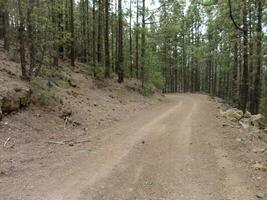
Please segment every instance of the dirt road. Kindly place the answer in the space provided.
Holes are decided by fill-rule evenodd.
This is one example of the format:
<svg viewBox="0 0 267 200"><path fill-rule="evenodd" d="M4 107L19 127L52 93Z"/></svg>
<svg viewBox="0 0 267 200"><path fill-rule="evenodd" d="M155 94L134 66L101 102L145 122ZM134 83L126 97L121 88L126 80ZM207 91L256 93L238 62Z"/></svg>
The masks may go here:
<svg viewBox="0 0 267 200"><path fill-rule="evenodd" d="M169 95L167 102L137 114L134 118L125 121L116 126L108 128L102 132L97 140L97 145L92 149L90 144L86 145L69 160L60 159L54 164L55 170L51 170L46 177L30 177L30 186L17 190L17 199L70 200L147 200L151 199L156 200L164 199L169 200L256 200L254 188L247 177L243 168L229 158L228 151L224 147L220 121L214 116L216 105L208 100L208 96L200 95Z"/></svg>

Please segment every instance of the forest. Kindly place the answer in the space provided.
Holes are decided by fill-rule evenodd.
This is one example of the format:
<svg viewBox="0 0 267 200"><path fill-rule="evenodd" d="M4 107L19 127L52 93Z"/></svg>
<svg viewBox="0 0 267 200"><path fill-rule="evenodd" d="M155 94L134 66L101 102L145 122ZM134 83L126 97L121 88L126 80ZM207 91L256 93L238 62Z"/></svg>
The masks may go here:
<svg viewBox="0 0 267 200"><path fill-rule="evenodd" d="M0 39L5 50L14 57L18 57L21 67L21 78L30 81L39 76L44 76L46 70L55 69L60 70L59 64L61 60L68 61L73 71L77 62L87 65L87 75L100 80L108 79L116 74L119 83L123 82L125 78L136 78L142 82L140 91L147 96L157 89L165 93L184 92L196 93L201 92L223 98L233 105L245 111L247 110L254 114L261 112L267 114L267 81L266 58L266 26L267 20L265 0L193 0L189 1L181 0L160 0L156 2L145 0L78 0L0 0Z"/></svg>

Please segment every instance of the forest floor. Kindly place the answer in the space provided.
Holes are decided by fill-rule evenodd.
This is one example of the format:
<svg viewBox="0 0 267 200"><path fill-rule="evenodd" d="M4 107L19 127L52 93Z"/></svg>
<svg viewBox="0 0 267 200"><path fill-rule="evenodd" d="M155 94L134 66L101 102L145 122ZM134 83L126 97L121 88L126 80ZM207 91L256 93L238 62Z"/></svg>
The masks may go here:
<svg viewBox="0 0 267 200"><path fill-rule="evenodd" d="M202 94L177 94L162 96L158 94L150 98L141 96L138 92L138 83L134 81L128 81L122 85L117 85L113 79L101 85L96 83L77 72L69 72L72 81L71 86L57 88L61 101L53 106L43 107L36 104L5 117L0 123L0 200L135 200L161 199L170 200L242 200L267 199L267 172L253 169L254 163L266 161L267 155L254 150L266 147L267 139L267 133L246 133L238 123L227 120L220 115L220 110L223 105L216 100ZM8 69L15 72L16 66L2 60L0 66L9 66ZM68 121L61 116L65 113L69 113ZM4 80L6 75L0 74Z"/></svg>

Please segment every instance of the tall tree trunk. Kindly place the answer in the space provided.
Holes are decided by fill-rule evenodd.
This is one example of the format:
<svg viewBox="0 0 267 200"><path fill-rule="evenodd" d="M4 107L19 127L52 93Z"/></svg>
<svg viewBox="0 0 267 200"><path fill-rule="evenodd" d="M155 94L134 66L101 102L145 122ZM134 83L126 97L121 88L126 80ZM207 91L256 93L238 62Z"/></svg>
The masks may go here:
<svg viewBox="0 0 267 200"><path fill-rule="evenodd" d="M58 36L59 32L56 31L58 26L58 16L57 11L58 13L57 6L55 0L51 0L51 17L53 26L53 30L54 29L52 34L53 42L53 50L52 54L53 60L53 65L54 67L58 66L59 53L58 52L59 49L57 44L58 40ZM30 27L29 29L29 36L30 34Z"/></svg>
<svg viewBox="0 0 267 200"><path fill-rule="evenodd" d="M239 100L238 102L239 97L238 90L239 92L238 87L239 87L238 80L238 43L237 39L235 39L234 46L234 56L233 73L233 78L232 87L233 97L232 95L233 102L239 104ZM237 32L236 30L235 32Z"/></svg>
<svg viewBox="0 0 267 200"><path fill-rule="evenodd" d="M96 7L95 9L96 5L96 0L93 0L93 11L92 16L93 14L92 27L93 25L92 32L92 43L93 51L92 49L93 66L92 75L95 76L96 64Z"/></svg>
<svg viewBox="0 0 267 200"><path fill-rule="evenodd" d="M136 76L138 79L139 77L139 0L137 0L136 3L136 50L135 54L136 52L135 60Z"/></svg>
<svg viewBox="0 0 267 200"><path fill-rule="evenodd" d="M34 6L34 0L29 0L28 3L29 4L27 9L27 19L28 27L27 25L28 33L28 40L29 48L30 58L30 62L29 77L31 77L34 69L35 67L35 53L34 32L33 28L34 28L33 24L32 17Z"/></svg>
<svg viewBox="0 0 267 200"><path fill-rule="evenodd" d="M74 23L74 0L70 0L70 24L71 40L71 56L70 54L71 60L71 65L74 69L75 65L75 38Z"/></svg>
<svg viewBox="0 0 267 200"><path fill-rule="evenodd" d="M87 37L87 26L86 22L87 24L86 13L86 2L85 0L81 0L81 4L82 14L81 19L82 17L81 23L82 21L81 27L82 25L82 62L87 62L87 52L88 48L87 44L88 46Z"/></svg>
<svg viewBox="0 0 267 200"><path fill-rule="evenodd" d="M146 28L145 21L145 13L146 9L145 4L145 0L142 0L143 5L142 8L142 37L141 41L142 39L141 50L141 60L142 58L141 65L141 76L142 86L144 86L145 76L144 68L145 66L145 49L146 44L145 31L146 31L145 28Z"/></svg>
<svg viewBox="0 0 267 200"><path fill-rule="evenodd" d="M247 12L247 0L243 0L243 47L243 73L242 78L241 97L241 108L243 112L245 112L247 108L248 94L248 31Z"/></svg>
<svg viewBox="0 0 267 200"><path fill-rule="evenodd" d="M103 20L102 22L103 14L103 0L98 0L98 32L97 49L97 53L98 63L101 63L102 65L102 60L103 52L102 54L103 48L102 32Z"/></svg>
<svg viewBox="0 0 267 200"><path fill-rule="evenodd" d="M91 51L89 51L93 48L91 47L90 34L91 26L89 24L89 1L87 0L85 0L85 13L86 11L85 18L86 18L85 22L86 28L86 62L90 61L89 60L89 56L91 55Z"/></svg>
<svg viewBox="0 0 267 200"><path fill-rule="evenodd" d="M28 79L28 76L26 66L25 49L25 42L24 44L25 36L24 38L25 30L25 22L23 14L22 1L23 0L18 0L18 4L19 18L19 29L18 27L19 36L18 34L20 47L19 49L20 55L21 69L22 75L22 79Z"/></svg>
<svg viewBox="0 0 267 200"><path fill-rule="evenodd" d="M254 109L255 104L254 102L255 100L254 95L255 91L254 82L254 61L253 57L254 43L253 38L254 40L254 26L252 12L252 7L250 7L249 12L249 111L253 113L252 111L256 109ZM251 2L251 1L252 0L248 1Z"/></svg>
<svg viewBox="0 0 267 200"><path fill-rule="evenodd" d="M262 0L258 0L257 3L257 25L256 30L257 38L256 51L257 59L256 63L256 67L255 84L254 82L255 90L254 96L255 98L255 110L253 110L253 113L258 113L260 108L261 89L261 80L260 82L261 77L262 59L262 9Z"/></svg>
<svg viewBox="0 0 267 200"><path fill-rule="evenodd" d="M117 69L118 77L118 82L121 83L124 81L123 61L124 60L123 55L123 23L122 6L122 0L118 0L118 65Z"/></svg>
<svg viewBox="0 0 267 200"><path fill-rule="evenodd" d="M9 13L7 8L7 4L5 7L5 9L3 15L4 19L3 22L4 20L3 24L4 23L3 27L4 29L3 28L4 36L4 49L8 51L9 51L10 46L9 39Z"/></svg>
<svg viewBox="0 0 267 200"><path fill-rule="evenodd" d="M129 38L130 42L129 40L130 43L129 46L130 44L129 51L130 56L129 54L130 66L130 76L133 77L133 63L132 48L132 0L130 0L130 22L129 27L130 25L129 30Z"/></svg>
<svg viewBox="0 0 267 200"><path fill-rule="evenodd" d="M115 13L112 12L111 15L112 13L111 20L111 30L112 34L111 41L111 55L112 59L111 60L111 64L112 72L115 72L116 58L115 54L114 45L116 37L116 29L114 23L115 25ZM115 6L113 4L112 9L113 10Z"/></svg>
<svg viewBox="0 0 267 200"><path fill-rule="evenodd" d="M105 77L108 78L110 77L110 56L109 47L110 49L109 44L109 4L110 4L109 0L105 0Z"/></svg>

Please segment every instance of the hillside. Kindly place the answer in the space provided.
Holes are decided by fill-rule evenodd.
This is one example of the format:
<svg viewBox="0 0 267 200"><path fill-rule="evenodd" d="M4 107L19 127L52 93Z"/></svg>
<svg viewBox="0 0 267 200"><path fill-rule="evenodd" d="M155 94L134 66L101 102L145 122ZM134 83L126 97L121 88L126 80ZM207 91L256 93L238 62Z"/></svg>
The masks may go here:
<svg viewBox="0 0 267 200"><path fill-rule="evenodd" d="M137 112L146 109L164 99L159 93L151 97L145 97L141 95L138 90L140 83L134 80L127 80L122 84L118 84L115 79L106 80L103 82L94 81L90 78L82 73L84 65L74 71L70 70L66 64L62 63L59 70L53 71L51 78L39 78L29 82L21 81L19 77L19 64L10 61L5 54L1 51L0 66L0 95L6 97L5 104L1 108L5 107L3 119L0 122L0 141L1 145L0 152L0 174L1 180L0 184L4 184L7 181L15 184L22 176L27 177L39 170L44 170L50 163L62 158L67 159L73 152L75 148L99 139L99 129L104 130L108 127L118 124L121 120L129 118ZM22 105L23 100L26 102Z"/></svg>

